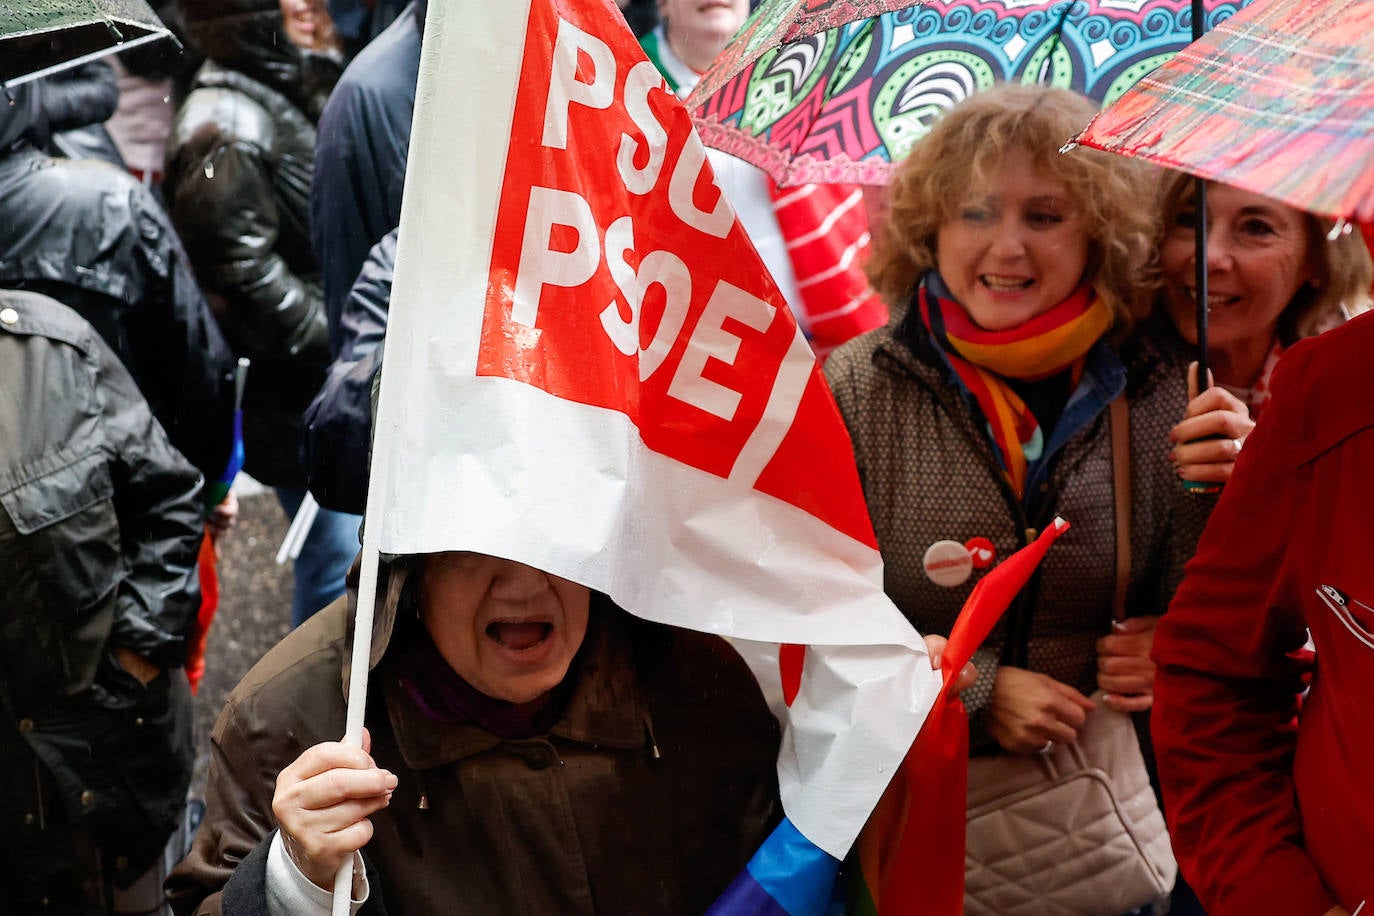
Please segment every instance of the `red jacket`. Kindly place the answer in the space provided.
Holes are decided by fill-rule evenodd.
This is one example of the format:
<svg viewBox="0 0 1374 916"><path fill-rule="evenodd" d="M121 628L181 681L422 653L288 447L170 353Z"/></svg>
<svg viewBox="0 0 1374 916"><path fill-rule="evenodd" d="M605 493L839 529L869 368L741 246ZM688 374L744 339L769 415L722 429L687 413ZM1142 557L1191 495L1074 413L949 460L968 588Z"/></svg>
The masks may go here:
<svg viewBox="0 0 1374 916"><path fill-rule="evenodd" d="M1272 402L1244 450L1156 637L1153 656L1159 666L1152 726L1169 822L1181 868L1212 916L1272 914L1319 916L1338 903L1353 913L1366 900L1365 916L1374 908L1374 587L1374 314L1292 347L1276 370ZM1300 695L1310 675L1311 690L1298 715ZM1302 648L1311 632L1316 658Z"/></svg>

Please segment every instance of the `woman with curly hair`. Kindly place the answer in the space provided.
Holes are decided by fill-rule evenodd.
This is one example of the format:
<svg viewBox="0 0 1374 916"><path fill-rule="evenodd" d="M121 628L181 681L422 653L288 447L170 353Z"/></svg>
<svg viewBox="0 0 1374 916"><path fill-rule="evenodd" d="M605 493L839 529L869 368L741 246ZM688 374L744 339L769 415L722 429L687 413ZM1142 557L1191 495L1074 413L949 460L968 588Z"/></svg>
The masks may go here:
<svg viewBox="0 0 1374 916"><path fill-rule="evenodd" d="M1151 706L1154 669L1148 658L1156 622L1176 588L1212 502L1185 494L1162 450L1186 394L1182 363L1130 329L1150 305L1155 227L1149 201L1149 174L1130 160L1080 148L1061 155L1060 148L1093 114L1092 103L1066 90L1005 84L975 95L949 111L913 149L894 175L888 221L869 269L870 279L896 317L890 324L836 350L825 370L851 435L868 505L884 561L886 591L921 633L946 634L983 571L1033 539L1058 514L1072 524L975 657L978 679L964 694L973 754L1029 755L1075 741L1088 716L1141 712ZM1129 555L1117 549L1112 427L1129 431L1120 453L1128 457ZM1117 575L1117 561L1129 556L1129 573Z"/></svg>
<svg viewBox="0 0 1374 916"><path fill-rule="evenodd" d="M1201 483L1223 483L1229 478L1237 455L1270 397L1270 378L1284 351L1296 341L1332 328L1369 306L1371 266L1368 250L1358 233L1328 238L1333 222L1256 193L1228 185L1209 184L1207 241L1208 283L1208 361L1215 385L1197 395L1193 390L1184 417L1171 434L1172 457L1182 478ZM1156 307L1156 322L1163 336L1197 344L1195 258L1195 180L1183 173L1165 172L1161 197L1162 226L1159 247L1162 284Z"/></svg>

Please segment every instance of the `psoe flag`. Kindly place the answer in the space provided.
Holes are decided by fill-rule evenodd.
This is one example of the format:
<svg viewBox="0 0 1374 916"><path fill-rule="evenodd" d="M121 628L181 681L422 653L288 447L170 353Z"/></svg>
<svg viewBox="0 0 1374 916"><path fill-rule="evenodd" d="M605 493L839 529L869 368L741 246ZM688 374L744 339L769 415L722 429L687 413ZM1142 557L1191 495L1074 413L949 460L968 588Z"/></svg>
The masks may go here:
<svg viewBox="0 0 1374 916"><path fill-rule="evenodd" d="M516 559L602 591L642 618L728 637L754 668L785 727L779 770L786 820L749 873L782 912L813 912L829 889L789 870L798 865L834 872L909 746L940 685L918 636L881 591L881 566L844 427L809 348L717 185L689 117L636 44L609 0L433 1L429 8L386 348L372 477L381 551L401 554L463 548Z"/></svg>

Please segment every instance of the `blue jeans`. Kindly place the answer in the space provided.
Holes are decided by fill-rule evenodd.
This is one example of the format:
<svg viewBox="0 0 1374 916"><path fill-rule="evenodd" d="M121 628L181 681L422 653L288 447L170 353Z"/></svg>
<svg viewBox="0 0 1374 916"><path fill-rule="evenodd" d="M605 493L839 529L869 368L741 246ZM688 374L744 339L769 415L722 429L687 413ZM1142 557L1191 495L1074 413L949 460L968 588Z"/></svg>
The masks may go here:
<svg viewBox="0 0 1374 916"><path fill-rule="evenodd" d="M292 627L297 626L345 592L345 574L359 550L359 528L362 517L320 508L299 555L295 561L292 609ZM294 518L306 495L304 488L275 488L278 499L289 518Z"/></svg>

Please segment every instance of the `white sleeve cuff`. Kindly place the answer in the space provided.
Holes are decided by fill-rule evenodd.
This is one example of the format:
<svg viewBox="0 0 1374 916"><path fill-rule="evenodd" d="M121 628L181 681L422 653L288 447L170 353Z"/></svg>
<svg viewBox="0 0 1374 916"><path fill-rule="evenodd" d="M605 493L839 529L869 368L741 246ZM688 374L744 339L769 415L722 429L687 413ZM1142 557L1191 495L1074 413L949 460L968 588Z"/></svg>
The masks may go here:
<svg viewBox="0 0 1374 916"><path fill-rule="evenodd" d="M332 893L319 887L304 875L287 854L279 831L273 834L269 850L266 869L266 900L268 916L329 916L332 911ZM350 913L355 915L369 896L369 887L361 854L354 853L354 893L357 897L350 902Z"/></svg>

